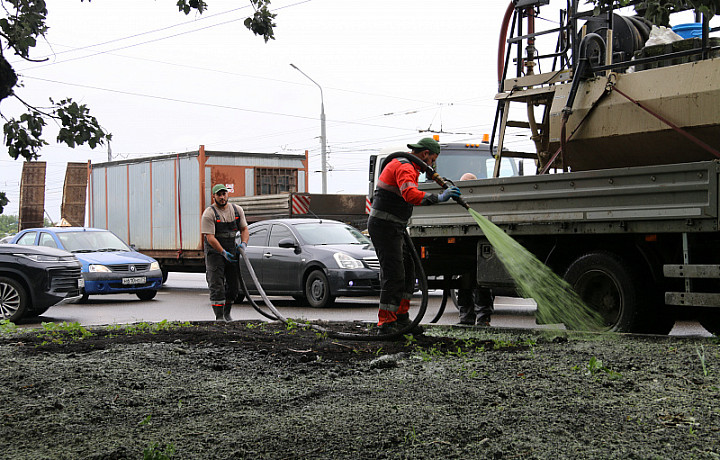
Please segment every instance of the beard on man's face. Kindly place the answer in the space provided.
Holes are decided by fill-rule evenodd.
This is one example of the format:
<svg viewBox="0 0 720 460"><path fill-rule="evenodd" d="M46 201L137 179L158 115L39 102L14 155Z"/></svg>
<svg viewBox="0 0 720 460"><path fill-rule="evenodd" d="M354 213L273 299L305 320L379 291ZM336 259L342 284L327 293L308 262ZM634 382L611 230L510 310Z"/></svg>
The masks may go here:
<svg viewBox="0 0 720 460"><path fill-rule="evenodd" d="M216 204L221 207L226 205L227 203L227 195L217 196L219 195L214 195L214 199Z"/></svg>

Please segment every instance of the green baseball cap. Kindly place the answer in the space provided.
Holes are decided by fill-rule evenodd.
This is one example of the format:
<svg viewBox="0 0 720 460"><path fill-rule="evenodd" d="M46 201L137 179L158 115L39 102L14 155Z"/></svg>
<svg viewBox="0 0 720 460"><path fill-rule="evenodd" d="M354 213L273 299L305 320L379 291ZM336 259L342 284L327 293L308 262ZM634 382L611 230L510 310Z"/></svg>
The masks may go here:
<svg viewBox="0 0 720 460"><path fill-rule="evenodd" d="M216 184L212 189L212 193L213 195L216 194L221 191L229 191L227 187L223 184Z"/></svg>
<svg viewBox="0 0 720 460"><path fill-rule="evenodd" d="M407 144L407 147L416 150L429 150L431 154L439 155L440 151L440 146L438 142L432 138L423 138L415 144Z"/></svg>

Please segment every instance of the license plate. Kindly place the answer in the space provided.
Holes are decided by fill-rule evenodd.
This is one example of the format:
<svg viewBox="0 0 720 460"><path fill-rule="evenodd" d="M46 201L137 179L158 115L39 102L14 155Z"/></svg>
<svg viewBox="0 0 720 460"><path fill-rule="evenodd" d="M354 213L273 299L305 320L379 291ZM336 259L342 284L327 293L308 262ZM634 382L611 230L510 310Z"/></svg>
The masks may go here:
<svg viewBox="0 0 720 460"><path fill-rule="evenodd" d="M84 281L85 280L81 278L79 279L78 280L78 288L83 288L85 284Z"/></svg>
<svg viewBox="0 0 720 460"><path fill-rule="evenodd" d="M146 277L130 277L126 278L122 278L122 284L125 285L142 284L146 283Z"/></svg>

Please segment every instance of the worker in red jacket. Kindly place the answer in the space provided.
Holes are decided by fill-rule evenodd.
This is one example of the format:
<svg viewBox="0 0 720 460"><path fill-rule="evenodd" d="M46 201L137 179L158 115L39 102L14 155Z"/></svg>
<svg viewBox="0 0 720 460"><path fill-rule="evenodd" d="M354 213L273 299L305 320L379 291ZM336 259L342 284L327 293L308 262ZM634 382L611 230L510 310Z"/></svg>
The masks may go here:
<svg viewBox="0 0 720 460"><path fill-rule="evenodd" d="M371 212L368 221L368 230L379 260L381 269L381 289L378 320L380 334L392 333L410 324L409 307L415 284L415 274L411 248L406 247L403 235L415 205L429 205L446 201L453 197L460 196L460 190L454 186L448 188L439 194L422 192L418 188L418 179L421 168L407 158L394 158L386 165L380 175L375 189ZM440 152L440 146L437 141L431 138L423 138L418 143L407 145L411 153L432 167Z"/></svg>

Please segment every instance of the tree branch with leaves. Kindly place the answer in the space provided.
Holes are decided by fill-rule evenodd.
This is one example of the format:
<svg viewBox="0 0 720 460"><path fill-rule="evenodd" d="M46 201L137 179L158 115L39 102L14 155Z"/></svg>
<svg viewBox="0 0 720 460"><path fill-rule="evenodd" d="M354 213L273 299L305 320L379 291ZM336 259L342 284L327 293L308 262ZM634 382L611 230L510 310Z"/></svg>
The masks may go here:
<svg viewBox="0 0 720 460"><path fill-rule="evenodd" d="M56 139L57 143L63 143L72 148L86 144L93 149L111 140L112 136L109 132L105 131L86 105L76 103L70 97L56 102L50 99L51 106L46 108L37 108L17 96L16 90L20 85L18 77L5 55L9 53L31 62L39 62L30 57L31 50L37 45L38 39L45 37L47 30L46 21L48 12L45 0L0 0L0 5L6 14L0 21L0 103L8 97L14 97L27 108L27 112L16 117L6 118L0 109L0 114L5 122L3 128L4 142L12 159L23 158L27 161L36 160L40 155L41 149L48 144L43 135L43 130L49 120L57 123L60 129ZM270 0L249 0L255 13L244 21L244 25L256 35L264 37L265 42L274 39L275 15L269 11ZM200 15L209 7L204 0L177 0L177 8L186 15L196 10ZM5 193L0 191L0 215L9 201Z"/></svg>

